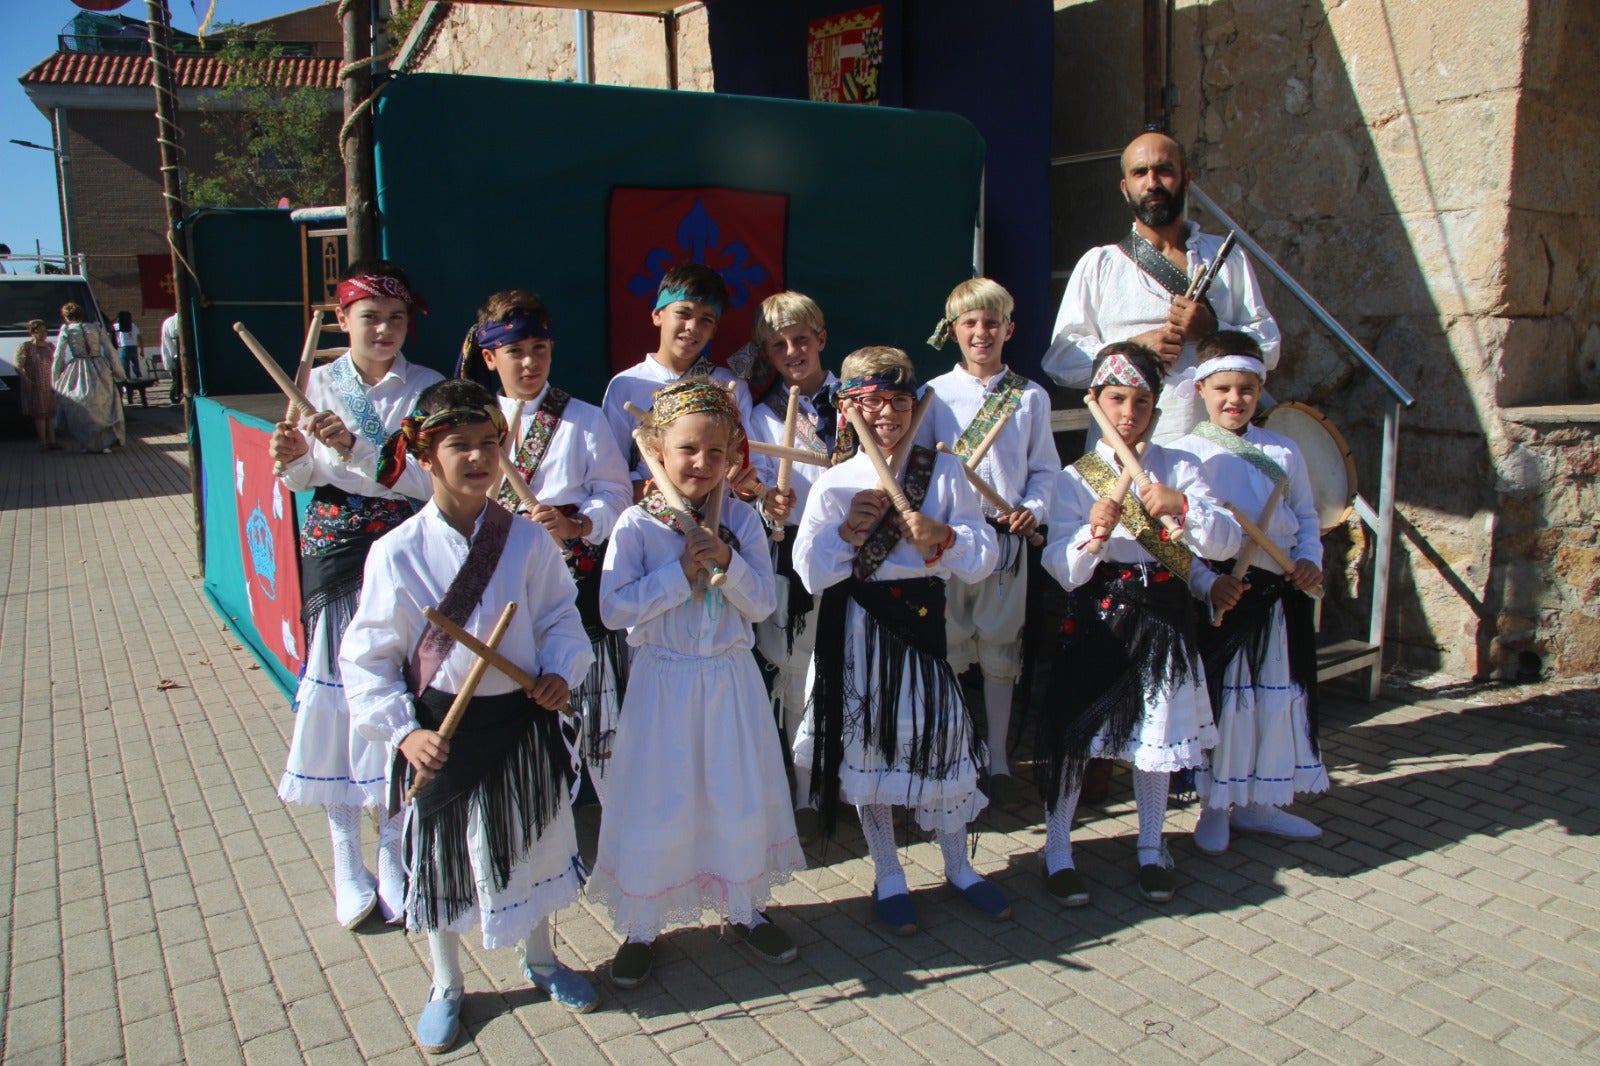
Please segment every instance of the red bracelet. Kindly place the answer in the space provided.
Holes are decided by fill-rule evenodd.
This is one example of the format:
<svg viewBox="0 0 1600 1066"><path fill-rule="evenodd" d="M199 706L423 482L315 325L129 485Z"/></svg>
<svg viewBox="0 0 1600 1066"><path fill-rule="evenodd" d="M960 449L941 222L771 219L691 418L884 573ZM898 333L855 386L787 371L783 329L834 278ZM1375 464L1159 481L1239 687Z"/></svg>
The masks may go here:
<svg viewBox="0 0 1600 1066"><path fill-rule="evenodd" d="M947 537L934 553L925 559L925 565L930 567L936 564L954 544L956 539L955 530L950 526Z"/></svg>

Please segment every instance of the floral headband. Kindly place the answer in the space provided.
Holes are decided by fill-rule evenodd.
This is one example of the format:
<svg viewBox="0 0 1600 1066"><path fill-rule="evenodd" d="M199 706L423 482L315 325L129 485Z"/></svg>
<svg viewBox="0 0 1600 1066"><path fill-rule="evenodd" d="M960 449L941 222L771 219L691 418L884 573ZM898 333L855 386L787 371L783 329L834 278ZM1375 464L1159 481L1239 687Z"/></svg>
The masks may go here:
<svg viewBox="0 0 1600 1066"><path fill-rule="evenodd" d="M719 384L704 378L698 378L693 380L681 381L658 390L654 394L652 416L653 424L659 429L686 415L701 414L719 414L731 417L736 424L740 421L737 407L730 391Z"/></svg>
<svg viewBox="0 0 1600 1066"><path fill-rule="evenodd" d="M1158 391L1131 360L1121 352L1113 352L1102 360L1096 368L1090 386L1091 390L1107 385L1120 385L1152 392Z"/></svg>
<svg viewBox="0 0 1600 1066"><path fill-rule="evenodd" d="M892 391L916 394L917 388L914 376L897 374L869 374L850 378L842 382L837 390L836 399L869 394L880 391ZM901 380L902 376L909 377L909 380Z"/></svg>

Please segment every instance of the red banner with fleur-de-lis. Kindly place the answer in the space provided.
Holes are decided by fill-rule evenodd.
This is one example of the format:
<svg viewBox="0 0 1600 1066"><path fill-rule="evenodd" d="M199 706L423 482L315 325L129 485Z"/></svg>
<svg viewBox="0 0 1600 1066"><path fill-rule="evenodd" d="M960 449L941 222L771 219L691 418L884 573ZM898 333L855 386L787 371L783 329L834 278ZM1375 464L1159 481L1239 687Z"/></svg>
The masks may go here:
<svg viewBox="0 0 1600 1066"><path fill-rule="evenodd" d="M234 465L233 484L245 583L251 618L261 643L292 677L298 676L305 657L305 637L301 618L302 594L300 585L295 506L293 496L273 474L273 461L268 453L270 433L230 418Z"/></svg>
<svg viewBox="0 0 1600 1066"><path fill-rule="evenodd" d="M609 351L613 373L635 364L658 346L659 332L651 320L660 279L671 266L688 261L700 262L720 272L730 294L707 354L719 364L749 341L755 312L765 297L784 289L788 194L704 186L684 188L613 187L608 212Z"/></svg>

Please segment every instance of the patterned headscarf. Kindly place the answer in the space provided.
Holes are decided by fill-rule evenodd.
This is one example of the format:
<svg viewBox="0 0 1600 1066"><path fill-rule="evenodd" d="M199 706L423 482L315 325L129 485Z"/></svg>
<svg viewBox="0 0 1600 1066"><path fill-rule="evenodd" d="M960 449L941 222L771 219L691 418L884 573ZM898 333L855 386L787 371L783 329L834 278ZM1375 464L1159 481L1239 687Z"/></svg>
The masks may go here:
<svg viewBox="0 0 1600 1066"><path fill-rule="evenodd" d="M404 469L408 456L419 456L430 447L435 436L448 430L464 426L488 423L495 425L502 443L507 431L506 419L496 402L486 405L450 406L428 414L419 407L402 420L400 429L388 437L379 456L377 479L385 488L393 488Z"/></svg>
<svg viewBox="0 0 1600 1066"><path fill-rule="evenodd" d="M836 401L881 391L903 392L915 395L918 390L914 376L906 374L870 374L847 379L840 384L836 397Z"/></svg>
<svg viewBox="0 0 1600 1066"><path fill-rule="evenodd" d="M510 313L504 322L490 321L479 324L475 329L475 337L479 347L486 350L492 350L529 339L553 339L553 330L548 319L535 313L520 309Z"/></svg>
<svg viewBox="0 0 1600 1066"><path fill-rule="evenodd" d="M1158 391L1130 359L1121 352L1113 352L1101 360L1095 371L1089 389L1097 389L1106 385L1120 385L1152 392Z"/></svg>
<svg viewBox="0 0 1600 1066"><path fill-rule="evenodd" d="M393 276L377 274L365 274L339 282L337 289L337 300L339 307L343 309L360 300L369 298L388 297L400 299L409 307L414 306L426 314L426 304L421 298L412 293L405 283Z"/></svg>
<svg viewBox="0 0 1600 1066"><path fill-rule="evenodd" d="M654 392L652 417L655 427L663 428L682 416L702 413L727 415L737 426L740 422L738 408L730 391L717 382L701 377L676 382Z"/></svg>

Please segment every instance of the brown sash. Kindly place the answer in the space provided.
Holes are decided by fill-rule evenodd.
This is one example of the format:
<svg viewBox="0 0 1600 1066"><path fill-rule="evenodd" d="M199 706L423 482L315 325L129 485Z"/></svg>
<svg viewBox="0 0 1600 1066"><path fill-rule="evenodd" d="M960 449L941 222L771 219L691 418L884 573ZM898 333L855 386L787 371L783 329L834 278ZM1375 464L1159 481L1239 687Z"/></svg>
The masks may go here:
<svg viewBox="0 0 1600 1066"><path fill-rule="evenodd" d="M468 555L437 608L440 614L462 627L479 603L504 551L512 523L512 514L493 500L486 502L486 508L478 534L471 544ZM407 667L409 687L418 697L428 688L456 643L455 638L429 622Z"/></svg>

